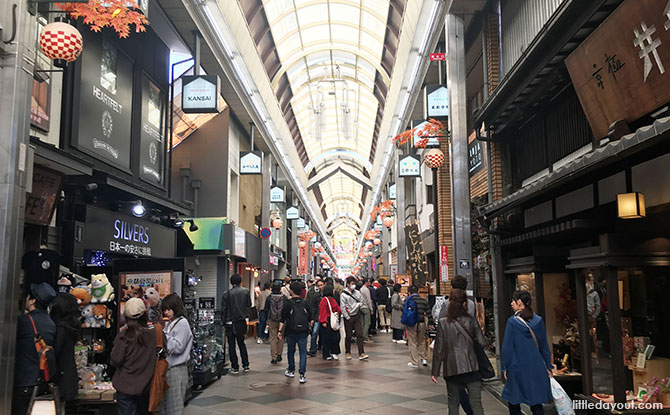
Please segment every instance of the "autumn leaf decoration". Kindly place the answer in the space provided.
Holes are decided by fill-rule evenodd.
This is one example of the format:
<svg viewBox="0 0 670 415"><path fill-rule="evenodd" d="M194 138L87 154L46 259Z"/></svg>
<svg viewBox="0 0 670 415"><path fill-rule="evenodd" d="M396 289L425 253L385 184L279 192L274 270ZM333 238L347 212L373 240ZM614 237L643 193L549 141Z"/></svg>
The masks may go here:
<svg viewBox="0 0 670 415"><path fill-rule="evenodd" d="M378 206L374 206L370 214L373 221L374 221L379 213L383 219L388 216L391 216L394 208L393 200L390 199L383 202Z"/></svg>
<svg viewBox="0 0 670 415"><path fill-rule="evenodd" d="M431 118L420 130L414 129L410 129L399 134L393 138L393 142L399 146L403 145L410 141L415 134L419 137L415 146L417 148L425 148L431 138L435 138L439 141L448 134L443 124L438 120Z"/></svg>
<svg viewBox="0 0 670 415"><path fill-rule="evenodd" d="M145 32L149 22L145 15L138 9L134 1L126 0L89 0L89 3L58 3L55 5L63 11L68 13L74 19L82 18L84 23L90 26L91 30L95 32L99 32L106 27L110 27L117 32L120 38L127 38L130 34L131 25L134 25L136 33Z"/></svg>

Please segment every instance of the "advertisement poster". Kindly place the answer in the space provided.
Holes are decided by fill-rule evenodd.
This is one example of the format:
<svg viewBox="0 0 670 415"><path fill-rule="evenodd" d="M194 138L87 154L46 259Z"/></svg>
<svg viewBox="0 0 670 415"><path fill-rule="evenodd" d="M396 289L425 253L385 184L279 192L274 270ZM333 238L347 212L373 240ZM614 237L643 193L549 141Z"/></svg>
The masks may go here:
<svg viewBox="0 0 670 415"><path fill-rule="evenodd" d="M145 75L142 85L142 125L140 137L141 144L140 155L140 177L150 183L157 185L161 185L163 181L163 162L166 148L163 125L163 121L165 95L158 86L153 83Z"/></svg>
<svg viewBox="0 0 670 415"><path fill-rule="evenodd" d="M32 191L26 195L25 218L26 222L44 225L50 224L61 187L62 177L60 174L35 166L33 176Z"/></svg>
<svg viewBox="0 0 670 415"><path fill-rule="evenodd" d="M109 41L96 35L88 35L89 31L83 31L85 49L81 58L82 64L78 127L76 146L80 149L96 156L115 166L126 170L130 168L133 63Z"/></svg>
<svg viewBox="0 0 670 415"><path fill-rule="evenodd" d="M40 82L40 81L33 79L31 103L31 125L43 131L49 131L50 117L51 91L49 81L45 80Z"/></svg>
<svg viewBox="0 0 670 415"><path fill-rule="evenodd" d="M173 271L158 271L156 272L121 273L119 277L120 290L119 313L119 328L125 324L125 315L124 317L125 303L131 298L139 298L143 300L147 308L147 313L148 321L153 322L161 322L162 316L160 309L161 300L166 296L172 292L172 284Z"/></svg>

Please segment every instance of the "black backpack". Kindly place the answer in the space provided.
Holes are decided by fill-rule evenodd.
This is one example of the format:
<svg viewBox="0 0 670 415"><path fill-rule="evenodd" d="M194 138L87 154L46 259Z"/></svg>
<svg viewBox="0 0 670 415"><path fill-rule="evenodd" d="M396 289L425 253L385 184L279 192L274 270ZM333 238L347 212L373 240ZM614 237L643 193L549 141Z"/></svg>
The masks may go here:
<svg viewBox="0 0 670 415"><path fill-rule="evenodd" d="M291 307L287 323L288 328L289 332L298 333L308 333L310 330L309 324L310 320L309 318L309 314L302 299L296 300L291 300Z"/></svg>
<svg viewBox="0 0 670 415"><path fill-rule="evenodd" d="M277 322L281 320L281 315L284 304L284 300L285 298L283 294L271 294L270 299L270 305L269 320Z"/></svg>

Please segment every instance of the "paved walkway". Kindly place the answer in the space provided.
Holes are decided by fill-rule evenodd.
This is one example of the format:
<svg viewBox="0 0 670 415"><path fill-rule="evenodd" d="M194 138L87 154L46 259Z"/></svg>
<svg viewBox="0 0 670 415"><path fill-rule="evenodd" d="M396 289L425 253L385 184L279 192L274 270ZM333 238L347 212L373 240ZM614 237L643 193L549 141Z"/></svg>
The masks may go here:
<svg viewBox="0 0 670 415"><path fill-rule="evenodd" d="M436 385L432 383L430 377L430 366L413 369L408 367L408 346L392 343L390 334L380 334L374 337L375 343L364 346L370 357L367 361L357 361L356 346L352 345L354 359L347 361L342 353L340 361L325 361L319 356L308 359L306 384L299 384L298 377L291 379L285 377L286 357L277 365L270 365L269 345L257 345L253 339L247 340L252 370L247 374L227 375L210 385L186 407L186 415L243 414L265 415L284 414L322 415L355 413L393 415L430 414L447 414L445 380ZM487 392L483 392L484 411L487 415L508 414L507 408Z"/></svg>

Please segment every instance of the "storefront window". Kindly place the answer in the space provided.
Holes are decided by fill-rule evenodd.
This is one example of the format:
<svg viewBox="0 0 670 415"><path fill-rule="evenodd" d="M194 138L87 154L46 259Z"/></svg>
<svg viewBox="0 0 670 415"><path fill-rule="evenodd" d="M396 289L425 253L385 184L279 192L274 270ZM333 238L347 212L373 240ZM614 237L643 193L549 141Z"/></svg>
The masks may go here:
<svg viewBox="0 0 670 415"><path fill-rule="evenodd" d="M601 269L588 269L583 271L585 284L583 288L585 290L587 313L587 327L589 335L587 339L591 356L593 388L595 393L606 394L613 394L612 365L610 357L609 326L607 307L608 302L605 279Z"/></svg>
<svg viewBox="0 0 670 415"><path fill-rule="evenodd" d="M516 286L516 290L524 290L529 292L531 296L532 300L532 305L535 306L537 305L537 301L535 281L535 273L530 273L528 274L519 274L517 277Z"/></svg>
<svg viewBox="0 0 670 415"><path fill-rule="evenodd" d="M545 321L548 342L557 371L562 374L579 374L582 370L578 323L577 318L576 291L573 283L567 273L543 273L543 293L545 314L543 317Z"/></svg>

